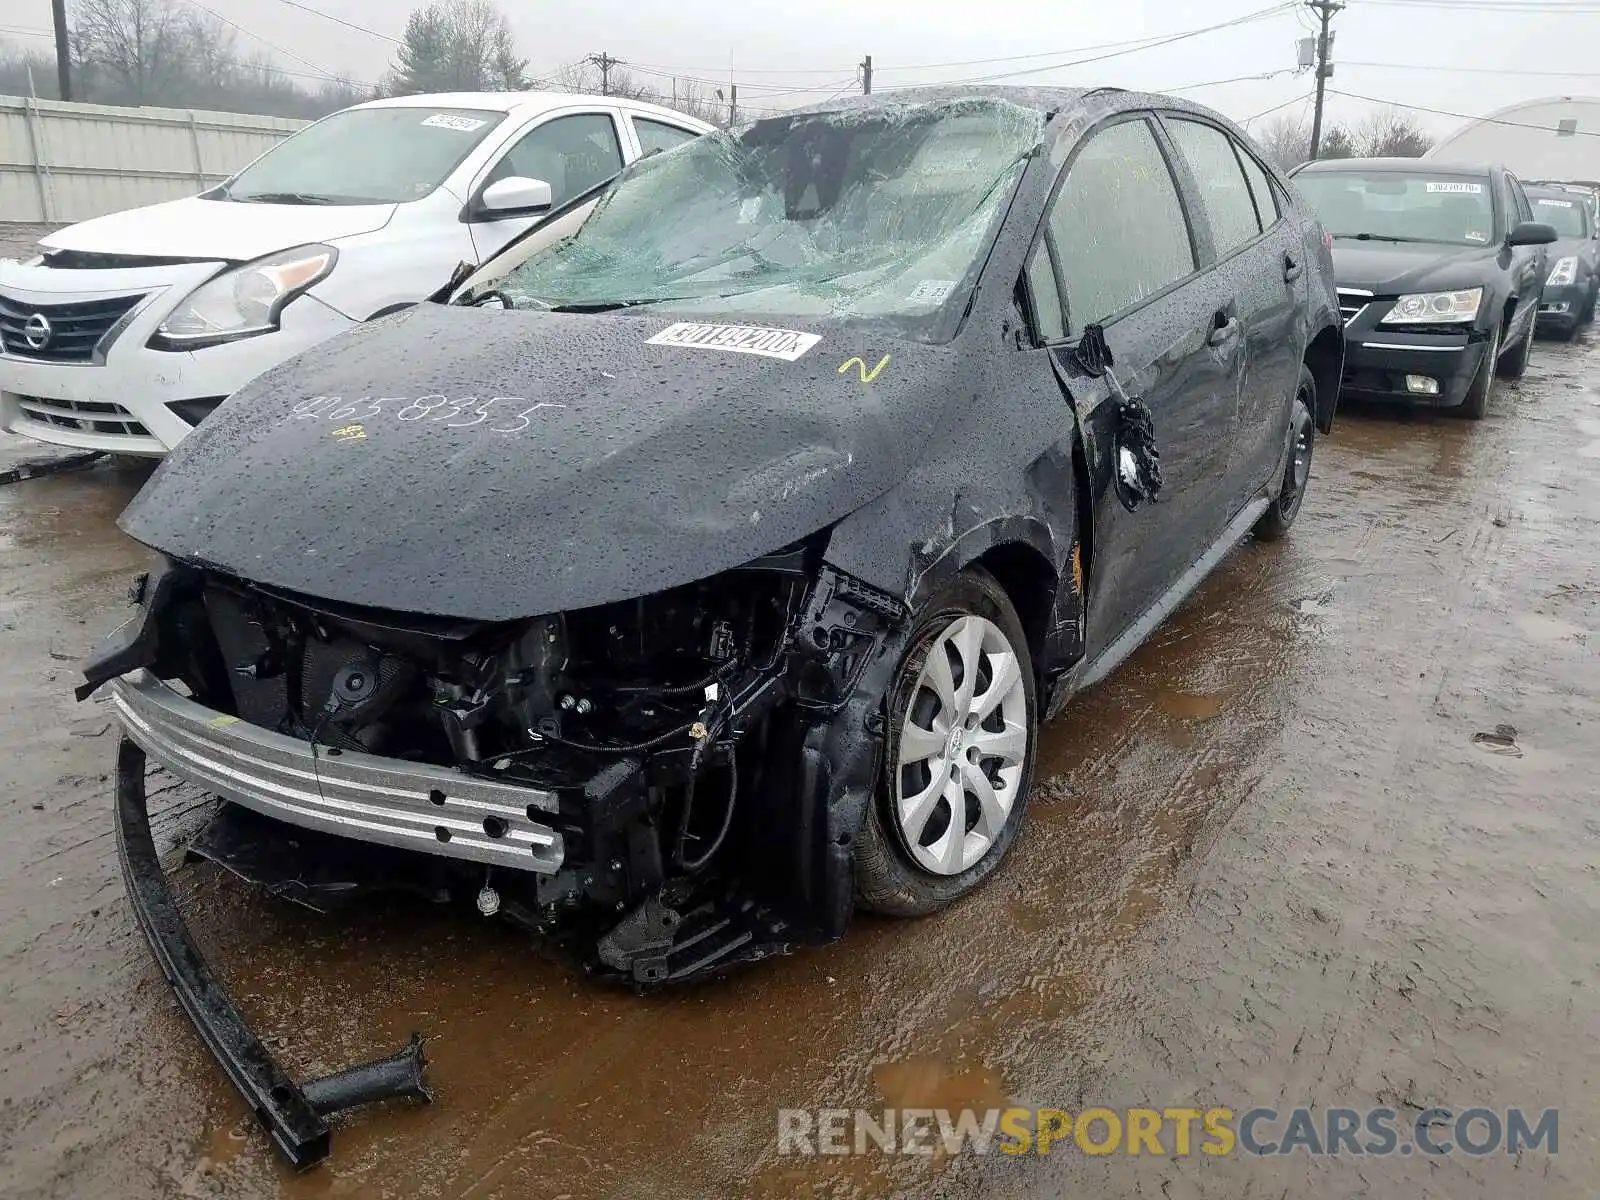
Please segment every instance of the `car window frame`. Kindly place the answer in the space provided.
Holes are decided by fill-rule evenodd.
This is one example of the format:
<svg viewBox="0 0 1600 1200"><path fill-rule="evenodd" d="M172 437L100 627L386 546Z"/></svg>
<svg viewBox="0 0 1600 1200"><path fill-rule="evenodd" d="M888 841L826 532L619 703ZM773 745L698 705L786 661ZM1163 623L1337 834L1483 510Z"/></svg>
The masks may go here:
<svg viewBox="0 0 1600 1200"><path fill-rule="evenodd" d="M705 132L664 118L653 113L643 112L630 109L625 113L632 140L632 147L636 158L643 158L649 153L665 152L663 151L646 151L638 125L643 122L675 130L687 135L685 141L691 141L703 136Z"/></svg>
<svg viewBox="0 0 1600 1200"><path fill-rule="evenodd" d="M1521 182L1513 173L1507 170L1505 176L1511 190L1511 194L1514 205L1517 209L1519 222L1531 222L1535 220L1531 203ZM1514 224L1509 228L1515 228Z"/></svg>
<svg viewBox="0 0 1600 1200"><path fill-rule="evenodd" d="M577 116L600 116L608 119L617 144L620 162L616 177L633 161L629 154L636 155L637 143L630 142L631 128L626 134L617 109L610 106L583 105L567 107L542 113L519 126L496 147L478 169L474 183L458 219L463 223L481 223L523 217L530 213L494 213L482 208L482 198L496 168L528 136L560 119ZM548 211L531 215L546 216ZM585 191L594 191L602 183ZM563 201L557 208L566 207Z"/></svg>
<svg viewBox="0 0 1600 1200"><path fill-rule="evenodd" d="M1194 189L1194 202L1204 216L1212 257L1208 265L1216 266L1250 250L1273 232L1278 222L1284 219L1284 206L1279 203L1277 219L1270 224L1263 223L1249 178L1245 172L1240 156L1247 152L1236 135L1225 126L1203 114L1177 109L1156 109L1155 113L1164 135L1169 139L1172 154L1181 166L1183 183ZM1221 134L1233 148L1236 165L1256 212L1258 228L1256 235L1222 253L1217 252L1217 231L1211 227L1211 218L1197 179L1192 174L1177 142L1165 124L1168 120L1185 121L1209 127ZM1273 186L1271 172L1257 159L1257 164L1268 177L1269 186Z"/></svg>
<svg viewBox="0 0 1600 1200"><path fill-rule="evenodd" d="M1264 160L1238 137L1233 137L1235 152L1243 165L1246 158L1256 166L1267 183L1269 198L1273 203L1274 218L1270 223L1262 222L1262 234L1273 232L1279 224L1287 218L1287 206L1271 170ZM1258 220L1261 216L1259 198L1257 198ZM1250 182L1250 175L1246 169L1246 180ZM1251 190L1254 195L1255 188L1252 183Z"/></svg>
<svg viewBox="0 0 1600 1200"><path fill-rule="evenodd" d="M1156 291L1096 320L1107 327L1162 299L1210 269L1209 222L1204 227L1204 239L1184 187L1188 172L1175 161L1176 151L1158 122L1156 109L1143 107L1115 111L1079 132L1050 187L1035 230L1024 255L1021 274L1030 309L1029 318L1035 346L1071 346L1081 338L1082 329L1074 330L1068 292L1065 286L1062 266L1050 225L1050 215L1080 155L1093 139L1119 123L1143 121L1167 167L1186 226L1194 270ZM1061 338L1044 339L1035 323L1037 307L1027 266L1040 242L1044 241L1063 316L1064 333Z"/></svg>

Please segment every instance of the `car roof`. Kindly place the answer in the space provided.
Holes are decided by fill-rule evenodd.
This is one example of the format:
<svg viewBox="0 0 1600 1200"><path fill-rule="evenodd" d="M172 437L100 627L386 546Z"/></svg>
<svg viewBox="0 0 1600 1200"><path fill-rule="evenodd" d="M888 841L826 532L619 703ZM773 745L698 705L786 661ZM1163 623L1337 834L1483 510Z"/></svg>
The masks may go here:
<svg viewBox="0 0 1600 1200"><path fill-rule="evenodd" d="M1442 176L1483 176L1492 174L1497 168L1490 164L1437 162L1433 160L1407 157L1375 157L1371 158L1349 158L1317 160L1303 165L1296 174L1354 169L1369 172L1385 172L1423 174Z"/></svg>
<svg viewBox="0 0 1600 1200"><path fill-rule="evenodd" d="M1549 199L1582 199L1584 194L1581 190L1551 185L1524 185L1524 193L1531 197L1539 196Z"/></svg>
<svg viewBox="0 0 1600 1200"><path fill-rule="evenodd" d="M886 109L903 105L914 105L975 99L995 99L1046 113L1058 112L1078 102L1093 92L1107 89L1014 86L930 85L872 94L839 98L794 109L792 113L805 114L826 112ZM790 111L775 115L788 117Z"/></svg>
<svg viewBox="0 0 1600 1200"><path fill-rule="evenodd" d="M464 92L430 93L382 98L354 106L358 108L400 107L474 109L531 115L567 107L592 105L621 108L704 129L713 128L707 122L661 106L622 97L555 91L518 91L514 92Z"/></svg>

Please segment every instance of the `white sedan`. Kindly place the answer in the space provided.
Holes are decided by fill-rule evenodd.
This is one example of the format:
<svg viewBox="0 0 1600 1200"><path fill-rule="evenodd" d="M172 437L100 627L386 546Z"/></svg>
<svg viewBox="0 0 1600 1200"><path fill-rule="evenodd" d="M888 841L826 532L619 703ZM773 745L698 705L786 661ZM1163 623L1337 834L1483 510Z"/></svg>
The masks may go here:
<svg viewBox="0 0 1600 1200"><path fill-rule="evenodd" d="M295 133L221 185L197 196L96 218L45 237L41 256L27 263L0 263L0 427L59 445L124 454L162 456L237 387L291 356L360 322L416 302L443 286L460 262L482 263L540 221L566 231L581 222L603 185L635 158L697 137L713 127L678 112L614 97L545 93L462 93L385 99L342 110Z"/></svg>

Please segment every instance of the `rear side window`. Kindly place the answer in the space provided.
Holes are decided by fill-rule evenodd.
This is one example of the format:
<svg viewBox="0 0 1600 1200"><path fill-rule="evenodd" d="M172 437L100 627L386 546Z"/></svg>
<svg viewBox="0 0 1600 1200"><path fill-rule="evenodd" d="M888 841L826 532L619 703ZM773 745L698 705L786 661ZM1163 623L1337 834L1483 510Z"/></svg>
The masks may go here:
<svg viewBox="0 0 1600 1200"><path fill-rule="evenodd" d="M621 170L622 158L615 125L609 116L602 114L577 114L556 117L533 129L516 142L489 174L488 183L512 176L545 181L551 185L554 205L558 207L570 199L614 177Z"/></svg>
<svg viewBox="0 0 1600 1200"><path fill-rule="evenodd" d="M1508 182L1510 183L1513 199L1517 212L1519 221L1529 221L1533 220L1532 210L1522 185L1515 177L1508 175Z"/></svg>
<svg viewBox="0 0 1600 1200"><path fill-rule="evenodd" d="M669 124L635 116L633 123L640 145L641 156L669 150L698 136L694 132Z"/></svg>
<svg viewBox="0 0 1600 1200"><path fill-rule="evenodd" d="M1168 166L1146 120L1123 121L1093 135L1074 161L1049 213L1048 223L1062 274L1070 324L1074 330L1106 319L1194 272L1195 262L1188 224Z"/></svg>
<svg viewBox="0 0 1600 1200"><path fill-rule="evenodd" d="M1165 124L1189 167L1212 225L1218 256L1225 256L1256 237L1262 230L1249 186L1230 137L1218 128L1187 120L1167 118Z"/></svg>
<svg viewBox="0 0 1600 1200"><path fill-rule="evenodd" d="M1257 210L1263 230L1274 224L1281 214L1275 190L1266 173L1255 158L1241 148L1238 153L1256 203Z"/></svg>

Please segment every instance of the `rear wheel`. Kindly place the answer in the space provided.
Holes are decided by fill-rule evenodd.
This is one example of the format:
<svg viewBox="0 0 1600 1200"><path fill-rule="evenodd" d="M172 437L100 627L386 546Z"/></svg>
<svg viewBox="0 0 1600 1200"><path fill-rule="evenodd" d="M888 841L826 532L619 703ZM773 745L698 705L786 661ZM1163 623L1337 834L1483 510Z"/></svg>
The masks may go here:
<svg viewBox="0 0 1600 1200"><path fill-rule="evenodd" d="M887 698L885 768L856 849L855 872L857 898L865 909L911 918L935 912L978 886L995 871L1013 843L1024 818L1037 741L1035 680L1028 645L1020 621L1006 594L988 573L972 568L941 589L917 614L906 653Z"/></svg>
<svg viewBox="0 0 1600 1200"><path fill-rule="evenodd" d="M1595 318L1597 292L1600 292L1600 279L1591 283L1588 296L1584 304L1578 319L1580 324L1585 325L1592 324Z"/></svg>
<svg viewBox="0 0 1600 1200"><path fill-rule="evenodd" d="M1302 505L1309 480L1315 444L1315 427L1312 415L1316 401L1315 380L1308 368L1302 366L1291 417L1291 448L1278 495L1254 526L1254 535L1261 540L1275 540L1284 536L1292 526Z"/></svg>
<svg viewBox="0 0 1600 1200"><path fill-rule="evenodd" d="M1456 410L1457 414L1468 419L1481 420L1485 415L1493 384L1500 346L1500 329L1497 325L1490 332L1485 355L1462 403Z"/></svg>
<svg viewBox="0 0 1600 1200"><path fill-rule="evenodd" d="M1531 356L1534 338L1532 324L1516 348L1504 352L1498 362L1498 372L1502 377L1510 379L1521 379L1525 373Z"/></svg>

